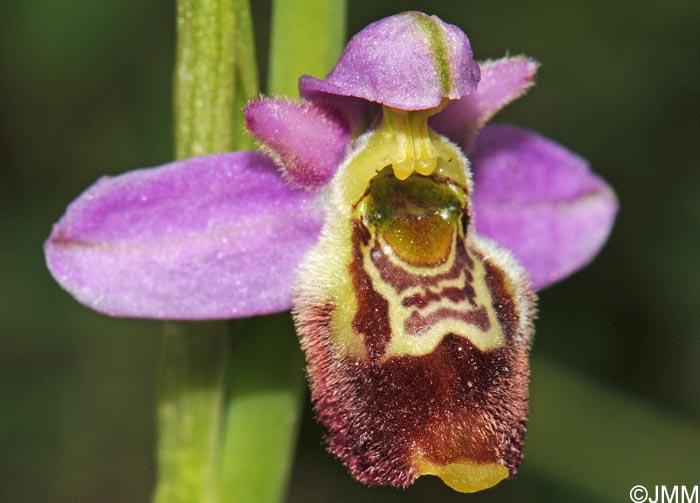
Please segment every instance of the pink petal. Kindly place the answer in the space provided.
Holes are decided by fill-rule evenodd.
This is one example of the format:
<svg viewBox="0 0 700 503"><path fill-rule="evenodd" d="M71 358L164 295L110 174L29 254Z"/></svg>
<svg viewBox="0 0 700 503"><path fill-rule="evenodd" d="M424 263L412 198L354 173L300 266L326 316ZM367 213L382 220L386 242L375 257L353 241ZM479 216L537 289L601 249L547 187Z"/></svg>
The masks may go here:
<svg viewBox="0 0 700 503"><path fill-rule="evenodd" d="M245 109L246 124L250 133L259 140L281 167L283 176L293 187L311 189L323 186L332 178L336 168L344 158L350 137L350 122L340 112L324 106L306 101L297 101L277 99L264 99L250 103Z"/></svg>
<svg viewBox="0 0 700 503"><path fill-rule="evenodd" d="M532 132L508 126L491 126L484 128L476 137L471 158L474 175L474 212L477 231L511 250L528 272L536 290L561 279L590 262L604 244L611 230L618 207L616 197L611 189L603 180L592 173L586 161L557 144Z"/></svg>
<svg viewBox="0 0 700 503"><path fill-rule="evenodd" d="M457 27L443 22L439 18L416 12L407 12L386 18L371 24L352 38L335 67L324 80L306 76L300 80L300 89L303 96L323 94L350 96L406 110L417 110L437 107L444 98L458 99L474 90L479 79L479 69L472 57L472 50L466 35Z"/></svg>
<svg viewBox="0 0 700 503"><path fill-rule="evenodd" d="M45 244L48 267L58 282L82 303L103 313L118 316L183 319L232 318L285 310L291 306L291 285L294 268L315 241L321 226L322 214L313 195L306 192L289 189L270 160L258 153L241 152L194 158L155 168L138 170L113 178L102 178L71 204Z"/></svg>
<svg viewBox="0 0 700 503"><path fill-rule="evenodd" d="M476 92L468 95L453 103L440 113L430 119L430 125L437 131L461 145L464 150L468 151L471 143L479 129L502 108L523 94L533 84L532 80L538 68L537 63L524 57L514 57L493 61L489 61L481 64L481 77Z"/></svg>

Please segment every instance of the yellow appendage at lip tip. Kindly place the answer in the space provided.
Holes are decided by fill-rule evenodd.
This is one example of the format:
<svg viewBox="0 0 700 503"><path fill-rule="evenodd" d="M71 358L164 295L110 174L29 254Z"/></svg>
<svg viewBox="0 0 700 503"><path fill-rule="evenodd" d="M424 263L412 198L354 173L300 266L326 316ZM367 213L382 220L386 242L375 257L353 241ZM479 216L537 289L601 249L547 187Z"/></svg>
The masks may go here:
<svg viewBox="0 0 700 503"><path fill-rule="evenodd" d="M462 493L471 493L487 489L494 486L509 476L509 471L505 466L495 463L481 464L470 461L466 461L444 465L435 464L429 461L422 460L417 463L417 468L420 475L435 475L442 479L443 482L451 488Z"/></svg>

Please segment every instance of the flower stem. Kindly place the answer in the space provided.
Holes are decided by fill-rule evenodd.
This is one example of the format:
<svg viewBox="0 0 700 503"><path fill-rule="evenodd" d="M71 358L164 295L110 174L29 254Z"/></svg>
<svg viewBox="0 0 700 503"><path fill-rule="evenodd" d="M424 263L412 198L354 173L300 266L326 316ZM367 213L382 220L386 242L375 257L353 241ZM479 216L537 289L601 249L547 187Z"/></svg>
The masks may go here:
<svg viewBox="0 0 700 503"><path fill-rule="evenodd" d="M275 315L234 322L239 327L232 341L232 357L229 369L230 397L227 407L222 465L221 488L221 502L272 503L282 501L287 487L304 394L303 358L288 312Z"/></svg>
<svg viewBox="0 0 700 503"><path fill-rule="evenodd" d="M177 0L177 49L174 82L175 144L177 159L209 153L231 151L233 147L236 113L234 109L235 89L235 21L234 0Z"/></svg>
<svg viewBox="0 0 700 503"><path fill-rule="evenodd" d="M274 0L273 11L268 92L288 96L298 95L297 79L304 73L323 78L336 62L345 41L346 11L346 0Z"/></svg>
<svg viewBox="0 0 700 503"><path fill-rule="evenodd" d="M215 503L219 501L218 486L221 433L220 427L225 376L225 367L229 351L225 324L220 322L200 323L170 322L165 324L158 381L157 429L158 433L158 480L153 499L154 503Z"/></svg>
<svg viewBox="0 0 700 503"><path fill-rule="evenodd" d="M239 501L249 503L275 503L283 500L291 468L300 415L304 396L303 357L288 313L236 323L237 328L232 344L232 357L229 373L230 388L226 414L221 483L221 501ZM345 14L345 0L276 0L273 5L272 48L270 57L271 79L268 89L272 94L297 95L296 84L299 74L307 73L322 75L330 69L340 52L344 38Z"/></svg>
<svg viewBox="0 0 700 503"><path fill-rule="evenodd" d="M231 325L236 333L231 336L224 322L192 323L169 323L165 326L158 391L158 481L153 500L157 503L277 502L282 500L289 474L303 396L303 361L288 313L254 320L238 321ZM177 0L177 58L174 85L176 154L178 158L249 147L250 141L243 133L241 106L259 91L248 0ZM271 64L274 75L270 91L296 95L296 79L302 73L322 74L330 68L340 50L344 36L345 0L288 0L275 2Z"/></svg>
<svg viewBox="0 0 700 503"><path fill-rule="evenodd" d="M254 39L253 24L249 0L235 0L235 11L236 26L235 39L235 88L234 105L236 125L233 132L234 136L234 147L236 150L253 149L254 143L251 136L246 133L244 115L240 113L249 100L257 98L259 93L259 82Z"/></svg>
<svg viewBox="0 0 700 503"><path fill-rule="evenodd" d="M229 359L229 336L226 322L187 323L172 322L165 324L157 391L158 479L153 497L155 503L219 503L222 424L226 384L226 370ZM239 114L234 108L236 86L235 71L236 13L233 0L177 0L177 50L174 80L175 149L177 158L233 150L236 126L240 126ZM257 77L251 76L238 87L250 92L250 87L257 87Z"/></svg>

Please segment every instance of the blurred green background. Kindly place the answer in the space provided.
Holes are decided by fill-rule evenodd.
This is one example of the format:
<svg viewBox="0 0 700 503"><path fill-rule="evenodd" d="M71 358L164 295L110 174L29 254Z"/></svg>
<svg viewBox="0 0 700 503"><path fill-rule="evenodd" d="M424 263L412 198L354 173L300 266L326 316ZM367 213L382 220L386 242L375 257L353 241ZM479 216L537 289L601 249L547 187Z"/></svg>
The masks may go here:
<svg viewBox="0 0 700 503"><path fill-rule="evenodd" d="M583 155L616 189L622 206L612 238L595 263L568 280L542 292L533 359L532 414L521 475L489 491L471 496L455 494L431 477L421 478L411 489L365 488L347 476L341 464L323 451L320 431L306 408L289 497L293 502L500 501L626 502L633 484L656 485L700 485L700 4L697 0L564 2L555 0L429 1L349 2L349 34L378 18L407 9L425 10L461 27L469 34L477 60L524 53L542 62L535 89L496 118L538 130ZM171 160L171 75L174 47L174 8L171 1L97 0L90 2L27 0L0 5L0 219L3 235L0 259L0 502L148 502L154 475L152 401L161 323L146 321L110 319L79 306L53 282L43 263L42 242L68 203L99 176ZM270 3L253 1L261 64L264 71Z"/></svg>

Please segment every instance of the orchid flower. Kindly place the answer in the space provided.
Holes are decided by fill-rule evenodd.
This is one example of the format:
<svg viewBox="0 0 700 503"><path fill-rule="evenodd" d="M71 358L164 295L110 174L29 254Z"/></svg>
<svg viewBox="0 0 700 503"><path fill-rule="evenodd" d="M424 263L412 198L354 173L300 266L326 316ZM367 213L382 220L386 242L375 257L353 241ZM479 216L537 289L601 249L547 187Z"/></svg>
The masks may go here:
<svg viewBox="0 0 700 503"><path fill-rule="evenodd" d="M352 38L334 69L322 80L307 76L300 78L301 100L262 98L244 109L248 130L260 143L262 152L238 152L202 156L99 180L71 204L45 244L48 266L55 279L80 302L107 315L168 319L238 318L292 309L306 357L316 415L326 429L328 445L359 481L405 487L423 474L433 474L458 491L469 492L488 488L517 472L526 425L529 371L527 353L532 340L535 291L559 280L589 262L607 240L618 206L613 192L576 154L532 132L511 126L484 124L501 108L529 89L538 64L522 56L477 64L466 35L457 27L421 13L409 12L374 22Z"/></svg>

